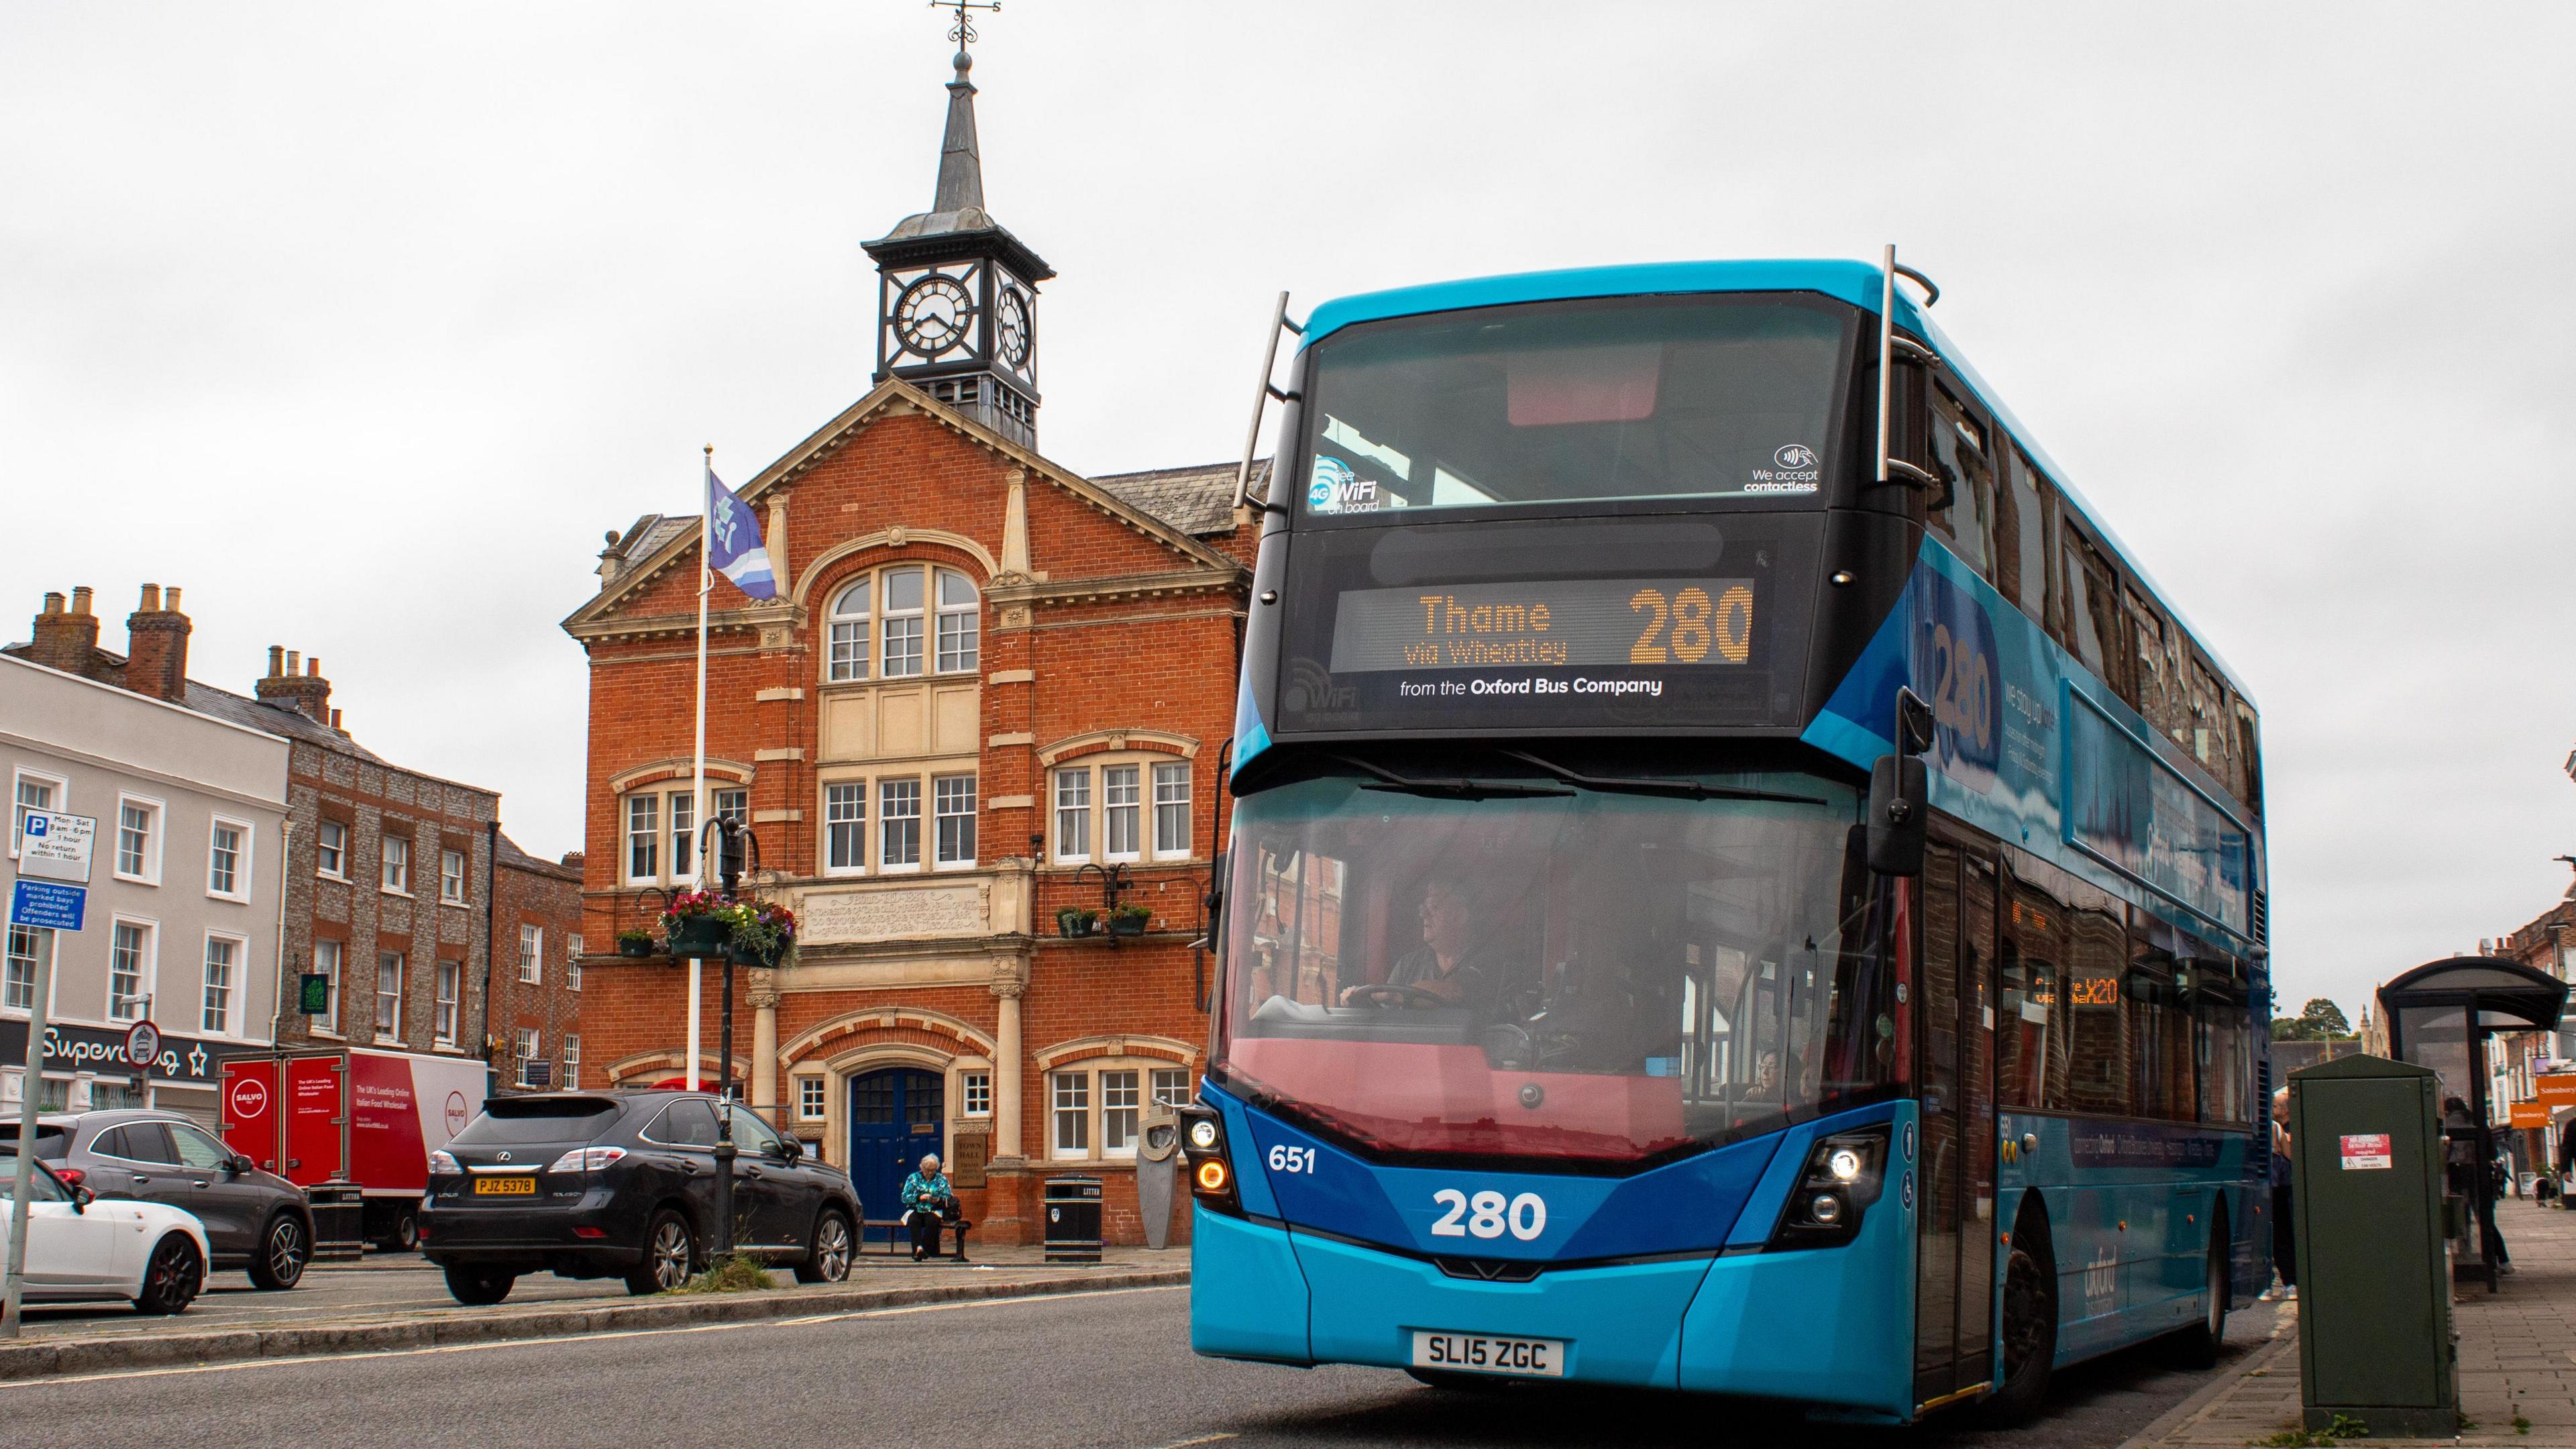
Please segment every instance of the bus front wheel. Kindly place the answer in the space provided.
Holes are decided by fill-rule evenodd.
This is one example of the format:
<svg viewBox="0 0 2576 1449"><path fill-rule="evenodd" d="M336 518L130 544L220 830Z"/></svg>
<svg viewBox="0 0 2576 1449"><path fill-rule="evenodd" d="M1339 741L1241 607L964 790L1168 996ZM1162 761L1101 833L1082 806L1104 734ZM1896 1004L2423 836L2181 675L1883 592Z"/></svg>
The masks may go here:
<svg viewBox="0 0 2576 1449"><path fill-rule="evenodd" d="M2003 1287L2002 1324L2003 1383L1983 1404L1988 1421L2007 1426L2025 1422L2037 1412L2046 1396L2055 1352L2057 1323L2053 1255L2045 1230L2026 1219L2013 1233Z"/></svg>

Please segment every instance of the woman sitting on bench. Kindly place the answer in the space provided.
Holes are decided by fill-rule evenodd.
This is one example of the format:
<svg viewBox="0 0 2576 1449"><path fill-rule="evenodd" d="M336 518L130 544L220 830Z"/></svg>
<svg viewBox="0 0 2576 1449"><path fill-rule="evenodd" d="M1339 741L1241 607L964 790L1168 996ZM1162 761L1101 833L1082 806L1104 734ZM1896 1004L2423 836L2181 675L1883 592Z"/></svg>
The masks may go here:
<svg viewBox="0 0 2576 1449"><path fill-rule="evenodd" d="M958 1208L949 1180L943 1174L939 1157L933 1153L920 1159L917 1171L907 1177L899 1194L912 1242L912 1255L915 1262L938 1257L942 1221L955 1218Z"/></svg>

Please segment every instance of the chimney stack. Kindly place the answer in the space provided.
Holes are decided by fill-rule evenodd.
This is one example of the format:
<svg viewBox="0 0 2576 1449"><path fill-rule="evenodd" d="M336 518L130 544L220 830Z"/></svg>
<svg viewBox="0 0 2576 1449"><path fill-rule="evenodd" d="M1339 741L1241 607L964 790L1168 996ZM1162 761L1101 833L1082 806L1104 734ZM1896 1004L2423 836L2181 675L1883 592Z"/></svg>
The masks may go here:
<svg viewBox="0 0 2576 1449"><path fill-rule="evenodd" d="M318 657L307 662L298 651L285 650L282 646L271 646L269 653L269 674L257 682L256 695L263 702L302 713L317 723L331 725L334 713L329 707L330 685L320 674Z"/></svg>
<svg viewBox="0 0 2576 1449"><path fill-rule="evenodd" d="M179 589L170 589L166 608L159 586L149 583L141 585L140 608L128 618L129 645L124 687L171 703L184 703L190 619L178 610Z"/></svg>
<svg viewBox="0 0 2576 1449"><path fill-rule="evenodd" d="M97 658L98 620L90 611L91 589L85 586L74 589L71 608L66 611L64 596L58 592L45 593L43 611L34 620L32 640L23 657L33 662L65 672L93 677L100 664Z"/></svg>

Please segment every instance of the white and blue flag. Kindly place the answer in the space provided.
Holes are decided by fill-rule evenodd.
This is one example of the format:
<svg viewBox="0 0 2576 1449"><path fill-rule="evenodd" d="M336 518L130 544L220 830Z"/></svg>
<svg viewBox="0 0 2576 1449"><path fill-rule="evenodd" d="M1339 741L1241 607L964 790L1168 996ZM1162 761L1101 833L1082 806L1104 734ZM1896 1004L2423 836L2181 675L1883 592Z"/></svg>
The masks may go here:
<svg viewBox="0 0 2576 1449"><path fill-rule="evenodd" d="M765 544L753 511L719 480L708 469L708 566L730 579L746 596L773 600L778 592Z"/></svg>

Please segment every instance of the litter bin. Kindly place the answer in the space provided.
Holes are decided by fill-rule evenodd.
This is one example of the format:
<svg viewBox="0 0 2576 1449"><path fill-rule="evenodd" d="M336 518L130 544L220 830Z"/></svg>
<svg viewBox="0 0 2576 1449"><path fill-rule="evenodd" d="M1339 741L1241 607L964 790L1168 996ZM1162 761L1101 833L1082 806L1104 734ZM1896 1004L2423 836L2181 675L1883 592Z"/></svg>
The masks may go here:
<svg viewBox="0 0 2576 1449"><path fill-rule="evenodd" d="M336 1182L312 1185L304 1190L313 1221L312 1257L317 1260L359 1259L365 1251L363 1189L356 1183Z"/></svg>
<svg viewBox="0 0 2576 1449"><path fill-rule="evenodd" d="M1044 1262L1096 1264L1101 1261L1102 1181L1094 1177L1060 1177L1047 1180L1043 1187L1044 1235Z"/></svg>
<svg viewBox="0 0 2576 1449"><path fill-rule="evenodd" d="M2445 1163L2438 1074L2433 1069L2357 1054L2296 1071L2289 1078L2304 1423L2310 1431L2329 1430L2338 1418L2360 1422L2376 1438L2451 1438L2458 1432L2456 1366L2444 1217Z"/></svg>

